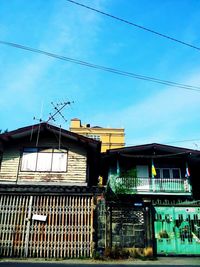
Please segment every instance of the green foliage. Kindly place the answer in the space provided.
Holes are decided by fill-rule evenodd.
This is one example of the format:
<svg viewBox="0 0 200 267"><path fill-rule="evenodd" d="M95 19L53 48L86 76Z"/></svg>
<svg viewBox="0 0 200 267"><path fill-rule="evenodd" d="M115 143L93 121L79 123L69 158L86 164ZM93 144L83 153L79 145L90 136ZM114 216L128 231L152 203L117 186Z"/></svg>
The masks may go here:
<svg viewBox="0 0 200 267"><path fill-rule="evenodd" d="M116 259L114 260L122 259L126 259L130 258L135 259L139 259L144 261L147 260L156 260L156 259L153 255L153 251L151 247L143 248L123 248L119 246L115 246L114 248L106 248L104 252L104 258L107 259Z"/></svg>
<svg viewBox="0 0 200 267"><path fill-rule="evenodd" d="M126 178L130 177L133 178L137 178L137 172L136 168L132 168L132 169L124 171L123 169L120 173L121 178L122 177L128 177Z"/></svg>
<svg viewBox="0 0 200 267"><path fill-rule="evenodd" d="M106 248L104 252L104 256L107 258L114 259L125 259L129 258L130 254L129 251L126 250L118 246L113 247L115 248Z"/></svg>
<svg viewBox="0 0 200 267"><path fill-rule="evenodd" d="M93 254L93 258L96 260L104 260L105 258L102 252L98 251L94 251Z"/></svg>
<svg viewBox="0 0 200 267"><path fill-rule="evenodd" d="M120 177L127 179L127 183L124 183L124 181L120 181L116 182L115 189L116 187L116 193L119 194L132 194L136 193L136 189L138 182L137 176L137 172L136 168L134 168L132 169L123 171L123 169L120 173Z"/></svg>

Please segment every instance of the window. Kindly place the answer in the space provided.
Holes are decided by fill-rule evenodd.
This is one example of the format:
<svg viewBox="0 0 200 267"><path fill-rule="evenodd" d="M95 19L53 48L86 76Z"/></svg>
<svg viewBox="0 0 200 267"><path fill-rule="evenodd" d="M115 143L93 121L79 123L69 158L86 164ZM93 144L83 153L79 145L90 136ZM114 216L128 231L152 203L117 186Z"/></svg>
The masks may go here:
<svg viewBox="0 0 200 267"><path fill-rule="evenodd" d="M3 157L3 153L0 153L0 171L1 169L2 161Z"/></svg>
<svg viewBox="0 0 200 267"><path fill-rule="evenodd" d="M163 177L164 178L170 178L170 169L162 169Z"/></svg>
<svg viewBox="0 0 200 267"><path fill-rule="evenodd" d="M180 173L180 169L172 169L172 177L175 178L180 178L181 177Z"/></svg>
<svg viewBox="0 0 200 267"><path fill-rule="evenodd" d="M95 134L86 134L85 136L92 139L99 141L101 141L100 136Z"/></svg>
<svg viewBox="0 0 200 267"><path fill-rule="evenodd" d="M180 179L181 177L181 172L179 168L156 168L156 174L158 174L154 177L157 178L170 179L174 178L175 179Z"/></svg>
<svg viewBox="0 0 200 267"><path fill-rule="evenodd" d="M156 168L156 174L155 178L160 178L161 176L161 170Z"/></svg>
<svg viewBox="0 0 200 267"><path fill-rule="evenodd" d="M21 167L21 171L26 171L57 172L66 172L67 168L67 151L66 149L62 149L42 148L24 148L24 150L22 156Z"/></svg>

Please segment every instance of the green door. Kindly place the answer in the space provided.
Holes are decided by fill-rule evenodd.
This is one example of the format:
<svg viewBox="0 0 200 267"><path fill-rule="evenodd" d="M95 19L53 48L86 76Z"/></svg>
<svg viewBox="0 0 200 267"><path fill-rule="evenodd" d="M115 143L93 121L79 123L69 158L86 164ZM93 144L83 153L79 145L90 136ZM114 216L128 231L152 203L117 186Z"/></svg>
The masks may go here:
<svg viewBox="0 0 200 267"><path fill-rule="evenodd" d="M157 248L157 253L165 255L169 254L180 255L187 255L191 254L196 255L200 255L200 207L165 207L155 207L156 214L155 215L155 221L154 225L155 231L155 236Z"/></svg>

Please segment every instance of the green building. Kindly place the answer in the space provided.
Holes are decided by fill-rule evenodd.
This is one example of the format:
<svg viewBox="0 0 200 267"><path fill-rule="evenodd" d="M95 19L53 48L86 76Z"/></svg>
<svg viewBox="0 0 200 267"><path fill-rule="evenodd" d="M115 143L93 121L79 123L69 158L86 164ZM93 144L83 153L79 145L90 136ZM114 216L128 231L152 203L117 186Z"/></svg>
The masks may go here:
<svg viewBox="0 0 200 267"><path fill-rule="evenodd" d="M200 175L200 151L164 145L154 143L152 144L142 145L109 150L102 154L102 175L106 186L105 201L105 214L104 232L99 227L99 245L112 248L117 247L124 248L128 250L136 250L151 253L155 255L200 255L200 195L198 186ZM102 234L106 233L105 238Z"/></svg>

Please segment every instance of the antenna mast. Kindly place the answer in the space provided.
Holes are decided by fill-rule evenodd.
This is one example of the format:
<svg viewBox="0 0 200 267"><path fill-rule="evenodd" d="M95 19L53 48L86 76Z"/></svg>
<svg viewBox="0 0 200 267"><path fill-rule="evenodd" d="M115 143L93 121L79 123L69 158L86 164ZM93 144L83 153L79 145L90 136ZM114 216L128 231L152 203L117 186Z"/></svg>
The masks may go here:
<svg viewBox="0 0 200 267"><path fill-rule="evenodd" d="M67 122L67 121L64 116L61 112L62 109L67 105L72 105L70 104L74 103L74 101L68 101L63 103L57 104L55 105L52 101L51 103L53 106L55 110L55 112L53 114L49 113L50 116L49 117L47 121L45 122L47 123L51 121L51 120L55 121L55 116L58 114L62 117L65 122Z"/></svg>

